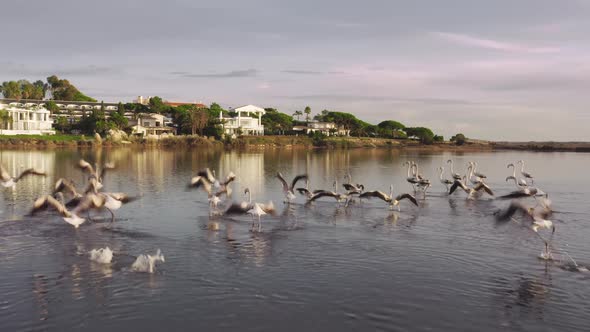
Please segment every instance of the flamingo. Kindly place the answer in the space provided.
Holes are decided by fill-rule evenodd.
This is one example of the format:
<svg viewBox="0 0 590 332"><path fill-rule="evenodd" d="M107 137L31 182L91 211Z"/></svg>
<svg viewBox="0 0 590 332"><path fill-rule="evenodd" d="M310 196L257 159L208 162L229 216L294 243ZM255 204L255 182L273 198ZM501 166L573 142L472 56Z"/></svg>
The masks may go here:
<svg viewBox="0 0 590 332"><path fill-rule="evenodd" d="M453 181L449 180L450 179L443 178L444 168L442 166L438 168L438 169L440 173L440 180L441 184L443 184L446 188L446 192L450 191L449 190L449 186L453 184Z"/></svg>
<svg viewBox="0 0 590 332"><path fill-rule="evenodd" d="M288 183L287 183L283 176L279 171L276 176L281 181L283 188L283 190L285 197L284 203L292 203L290 202L296 198L296 197L294 193L294 187L296 186L297 182L304 179L307 180L308 178L307 174L303 174L295 176L292 181L290 186Z"/></svg>
<svg viewBox="0 0 590 332"><path fill-rule="evenodd" d="M528 187L528 184L523 178L517 179L516 174L516 168L514 164L511 163L507 165L507 168L513 167L513 173L512 175L507 177L506 180L506 182L510 180L514 180L515 184L517 187L518 188Z"/></svg>
<svg viewBox="0 0 590 332"><path fill-rule="evenodd" d="M400 204L399 206L400 201L406 199L410 201L415 205L418 206L418 203L416 199L413 195L406 193L397 195L394 199L393 194L393 185L390 185L390 191L389 195L388 195L381 191L368 191L363 193L358 197L365 198L371 198L373 197L378 198L388 203L391 209L397 206L398 211L401 211Z"/></svg>
<svg viewBox="0 0 590 332"><path fill-rule="evenodd" d="M531 180L531 184L534 184L534 179L532 175L524 170L525 164L524 160L519 160L518 163L521 164L521 171L520 171L522 176L526 179L530 179Z"/></svg>
<svg viewBox="0 0 590 332"><path fill-rule="evenodd" d="M17 176L11 176L6 170L2 164L0 164L0 183L4 187L15 187L16 183L26 176L34 175L37 176L46 176L46 173L42 172L43 171L38 171L33 168L26 169Z"/></svg>
<svg viewBox="0 0 590 332"><path fill-rule="evenodd" d="M503 212L497 215L496 218L498 223L505 223L506 221L513 220L513 215L519 212L528 217L530 221L530 226L533 231L545 244L545 249L543 254L543 258L551 258L550 246L556 229L552 221L547 219L553 214L550 206L551 202L547 199L541 200L541 209L537 209L534 207L528 207L518 201L512 201L509 207ZM542 229L551 229L551 235L548 241L540 235L538 231Z"/></svg>
<svg viewBox="0 0 590 332"><path fill-rule="evenodd" d="M461 180L461 178L462 178L460 174L454 172L453 166L453 162L450 158L447 162L449 165L450 163L450 169L449 169L451 177L455 180Z"/></svg>

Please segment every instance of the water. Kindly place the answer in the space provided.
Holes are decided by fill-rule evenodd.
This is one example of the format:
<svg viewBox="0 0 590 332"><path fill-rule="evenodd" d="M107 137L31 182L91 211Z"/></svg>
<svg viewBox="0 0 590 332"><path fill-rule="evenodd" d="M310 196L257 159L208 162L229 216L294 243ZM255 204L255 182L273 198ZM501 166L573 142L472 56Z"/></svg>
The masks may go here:
<svg viewBox="0 0 590 332"><path fill-rule="evenodd" d="M590 154L501 152L458 155L409 153L384 150L324 151L286 150L242 153L236 152L114 149L110 150L0 151L0 160L11 170L32 166L49 171L47 179L27 178L14 190L3 188L0 197L0 331L127 330L255 330L259 331L356 330L424 331L428 330L485 331L504 329L515 331L583 331L590 326L590 272L580 272L566 254L555 252L556 261L539 260L544 245L529 229L513 223L497 227L492 214L509 203L486 198L467 202L462 194L449 198L443 195L436 168L452 157L459 172L464 171L467 160L477 160L497 195L513 190L504 180L511 172L505 165L524 158L538 186L549 194L557 213L552 218L556 226L555 245L567 251L581 268L590 266L589 216ZM115 161L117 169L107 174L104 186L111 191L120 191L142 197L117 211L115 225L108 229L109 214L105 214L106 221L84 224L77 230L51 214L23 218L35 198L49 191L55 178L68 176L81 185L86 179L73 165L82 157L92 161ZM421 172L435 183L426 200L417 208L403 201L401 213L389 211L382 202L375 200L340 208L327 199L308 207L298 203L283 211L281 185L273 176L278 170L289 177L306 171L311 175L311 188L329 188L337 175L341 184L347 171L368 189L388 190L393 183L396 193L410 190L402 163L408 159L418 161ZM250 232L251 216L209 219L207 197L200 191L186 191L186 184L196 171L207 166L224 175L233 170L239 177L234 186L234 199L243 199L243 188L250 187L254 201L274 200L280 215L262 217L262 233ZM158 263L154 274L133 272L131 266L139 254L155 253L160 248L166 260ZM90 261L89 251L107 247L114 251L111 265Z"/></svg>

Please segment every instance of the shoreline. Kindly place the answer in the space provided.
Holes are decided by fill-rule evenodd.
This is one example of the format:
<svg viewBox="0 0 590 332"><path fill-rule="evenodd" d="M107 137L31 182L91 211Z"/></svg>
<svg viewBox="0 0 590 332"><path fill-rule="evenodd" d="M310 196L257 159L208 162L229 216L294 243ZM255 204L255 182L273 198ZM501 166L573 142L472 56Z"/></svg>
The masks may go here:
<svg viewBox="0 0 590 332"><path fill-rule="evenodd" d="M590 152L590 142L534 142L472 141L460 146L449 142L438 142L430 145L422 144L417 141L378 138L335 137L316 139L305 136L245 136L223 141L200 136L175 136L158 139L143 138L126 141L122 140L101 139L100 141L89 137L80 136L58 135L54 136L0 136L0 148L15 149L29 148L36 149L69 148L116 147L138 147L143 148L166 147L240 149L273 149L277 148L298 149L343 149L376 148L397 149L423 151L462 151L467 152L512 150L517 151L548 152Z"/></svg>

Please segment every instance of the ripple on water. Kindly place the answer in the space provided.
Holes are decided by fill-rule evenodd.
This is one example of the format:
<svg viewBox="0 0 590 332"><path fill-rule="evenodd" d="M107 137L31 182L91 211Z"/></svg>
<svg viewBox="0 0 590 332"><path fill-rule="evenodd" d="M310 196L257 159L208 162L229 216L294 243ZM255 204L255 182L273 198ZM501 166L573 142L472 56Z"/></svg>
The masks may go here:
<svg viewBox="0 0 590 332"><path fill-rule="evenodd" d="M329 186L332 178L350 171L369 187L382 188L392 181L399 192L409 189L399 165L408 158L419 161L425 176L435 179L434 168L453 157L461 171L467 159L481 160L493 188L500 194L513 189L504 183L506 162L526 158L559 212L554 216L558 229L555 241L584 266L588 245L588 194L565 173L559 177L541 171L556 155L516 153L460 155L438 154L424 155L387 151L280 151L260 153L205 153L200 149L187 151L145 150L111 150L99 151L52 152L46 155L55 162L55 174L86 181L72 165L82 154L89 160L113 160L120 167L109 174L107 186L115 190L142 194L142 198L119 210L115 224L109 229L106 222L86 223L77 231L52 214L22 219L35 195L51 186L36 188L33 181L24 183L23 191L6 193L10 204L0 208L19 220L0 222L0 319L2 328L10 331L90 329L113 330L180 330L189 327L204 330L276 330L277 325L286 330L518 330L584 330L588 325L587 286L590 273L575 272L568 260L545 262L535 259L543 246L526 228L510 224L497 227L492 214L508 203L490 200L468 201L460 194L450 197L438 194L441 188L435 186L420 208L402 203L402 212L390 211L376 199L339 208L329 201L289 206L284 214L263 219L263 233L249 232L251 217L209 217L204 193L179 190L198 168L211 167L224 174L230 169L240 176L234 187L237 194L245 185L255 189L261 200L283 196L273 173L303 171L312 174L314 187ZM166 262L153 274L132 273L129 268L139 253L154 252L158 247L166 254ZM96 264L88 259L89 250L108 246L114 251L112 264ZM588 162L579 155L559 155L559 161L568 160L571 167ZM3 151L2 157L19 158L19 152Z"/></svg>

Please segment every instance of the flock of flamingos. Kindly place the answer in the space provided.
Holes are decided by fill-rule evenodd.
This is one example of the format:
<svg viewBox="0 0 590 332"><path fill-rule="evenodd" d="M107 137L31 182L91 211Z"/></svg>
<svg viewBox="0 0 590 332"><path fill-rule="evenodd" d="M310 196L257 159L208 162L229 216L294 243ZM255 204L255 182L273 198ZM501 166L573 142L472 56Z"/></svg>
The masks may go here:
<svg viewBox="0 0 590 332"><path fill-rule="evenodd" d="M470 201L486 195L499 199L512 201L507 209L496 213L497 223L506 223L512 221L526 225L544 242L544 250L540 258L552 259L551 246L555 226L549 219L552 214L551 204L546 193L534 186L534 177L525 170L525 163L522 159L515 164L508 164L506 168L512 168L512 174L505 179L514 182L515 190L505 195L496 197L486 181L486 175L478 171L476 162L468 162L466 174L459 174L454 171L452 160L448 160L449 170L447 179L444 166L438 168L440 182L446 189L447 196L463 192ZM115 220L114 211L138 198L119 192L109 192L104 190L104 180L106 172L116 168L112 163L97 164L93 165L81 159L76 166L89 177L84 190L79 190L73 181L63 178L56 180L53 192L36 199L29 214L34 215L43 211L60 214L65 222L77 228L87 220L92 221L90 211L108 211L111 216L111 225ZM319 199L332 199L339 205L343 204L347 206L356 200L369 199L378 199L384 201L386 208L401 210L400 203L405 201L418 207L433 183L420 174L418 164L408 160L403 166L407 168L407 182L412 186L412 192L395 195L391 185L389 193L377 190L372 191L366 190L363 184L353 182L349 173L342 185L344 191L339 191L337 178L333 183L333 189L311 189L308 174L295 175L290 184L280 172L276 176L282 186L285 204L292 204L300 195L307 205ZM215 172L207 168L200 171L188 183L188 188L204 190L207 194L211 215L218 216L239 214L252 216L252 231L262 231L261 216L275 214L275 208L272 201L267 203L253 202L248 187L244 192L248 200L240 201L232 201L232 183L237 177L232 171L224 178L216 177ZM46 176L46 173L32 168L25 170L17 176L12 175L0 164L0 183L5 187L15 187L22 178L29 176ZM159 249L155 255L141 254L133 264L132 269L136 271L153 273L156 262L165 260ZM91 260L101 263L111 263L113 252L107 247L90 251ZM551 234L546 238L540 234L541 229ZM305 186L297 187L300 182L305 182ZM517 175L518 165L521 169Z"/></svg>

